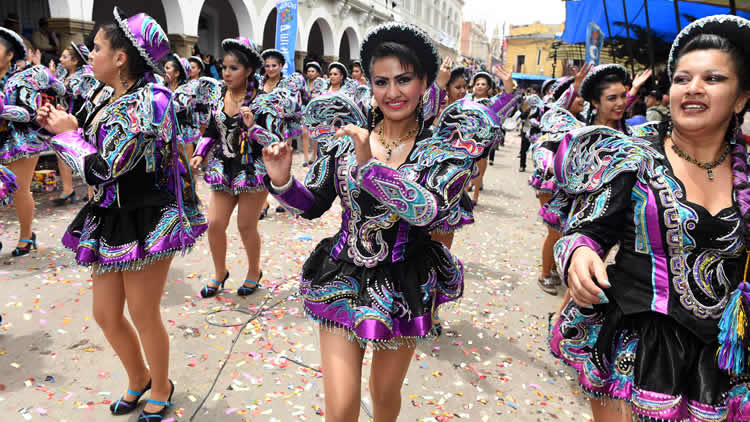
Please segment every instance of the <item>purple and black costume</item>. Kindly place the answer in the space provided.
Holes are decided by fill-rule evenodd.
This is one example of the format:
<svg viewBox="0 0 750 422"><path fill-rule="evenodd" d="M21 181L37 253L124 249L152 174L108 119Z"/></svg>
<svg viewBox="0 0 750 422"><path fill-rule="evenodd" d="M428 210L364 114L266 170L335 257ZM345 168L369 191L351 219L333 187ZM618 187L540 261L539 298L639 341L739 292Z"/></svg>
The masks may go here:
<svg viewBox="0 0 750 422"><path fill-rule="evenodd" d="M299 93L289 88L300 86L297 76L285 83L281 83L270 93L264 94L259 91L254 95L247 95L243 101L243 106L249 106L255 117L255 124L250 128L245 127L240 115L229 116L224 113L224 100L227 87L215 85L208 97L216 98L216 102L211 111L210 122L201 140L196 147L194 155L205 157L214 152L206 167L204 178L214 191L223 191L235 195L245 192L261 192L266 190L262 180L266 173L262 158L262 148L277 142L282 142L291 137L301 133L301 126L298 122L300 113ZM236 39L228 39L223 42L224 49L237 49L250 57L256 67L261 67L262 60L255 44L243 36ZM203 88L209 90L207 82Z"/></svg>
<svg viewBox="0 0 750 422"><path fill-rule="evenodd" d="M605 290L610 303L587 309L569 302L551 332L550 346L553 354L578 371L578 380L585 391L595 396L627 400L637 415L658 420L678 420L705 421L750 419L748 376L730 376L717 365L719 320L742 276L745 251L739 209L736 205L712 215L704 208L687 200L684 186L675 176L664 152L663 137L655 136L647 140L629 137L605 127L587 127L575 131L565 138L565 154L555 161L556 175L561 189L575 200L565 223L564 236L555 246L555 255L560 274L566 275L572 254L579 246L588 246L603 257L617 243L620 247L614 263L606 269L611 288ZM745 143L739 140L732 148L736 197L750 195L746 182L748 159Z"/></svg>
<svg viewBox="0 0 750 422"><path fill-rule="evenodd" d="M198 209L197 197L193 191L185 188L186 169L180 164L178 127L171 94L168 89L151 82L150 74L145 74L120 98L111 99L112 91L101 84L93 88L78 118L83 124L81 129L60 134L51 138L49 142L54 150L76 174L80 175L94 190L93 198L85 205L68 228L63 239L63 244L74 251L79 264L94 267L95 271L135 271L157 260L188 250L207 227L205 219ZM121 28L146 45L144 49L154 63L149 65L153 71L160 71L155 62L167 54L169 47L166 35L152 18L142 13L124 20L115 14Z"/></svg>

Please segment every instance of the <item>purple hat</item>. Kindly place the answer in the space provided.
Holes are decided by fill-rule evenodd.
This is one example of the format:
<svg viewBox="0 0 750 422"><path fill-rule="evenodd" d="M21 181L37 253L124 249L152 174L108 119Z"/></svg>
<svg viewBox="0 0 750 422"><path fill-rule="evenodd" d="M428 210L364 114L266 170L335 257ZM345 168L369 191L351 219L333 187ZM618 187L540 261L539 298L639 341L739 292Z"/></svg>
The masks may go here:
<svg viewBox="0 0 750 422"><path fill-rule="evenodd" d="M116 22L139 53L151 70L155 73L161 75L163 74L163 70L158 64L170 51L170 45L166 33L156 21L151 16L140 13L125 19L120 8L114 7L113 14Z"/></svg>
<svg viewBox="0 0 750 422"><path fill-rule="evenodd" d="M229 38L222 41L222 47L224 51L237 50L245 54L248 58L253 68L257 70L263 66L263 60L259 52L258 46L254 42L244 37L240 36L236 38Z"/></svg>
<svg viewBox="0 0 750 422"><path fill-rule="evenodd" d="M89 62L88 61L88 57L90 53L89 49L87 48L85 44L82 44L78 45L71 41L71 45L73 49L79 56L82 60L84 64Z"/></svg>

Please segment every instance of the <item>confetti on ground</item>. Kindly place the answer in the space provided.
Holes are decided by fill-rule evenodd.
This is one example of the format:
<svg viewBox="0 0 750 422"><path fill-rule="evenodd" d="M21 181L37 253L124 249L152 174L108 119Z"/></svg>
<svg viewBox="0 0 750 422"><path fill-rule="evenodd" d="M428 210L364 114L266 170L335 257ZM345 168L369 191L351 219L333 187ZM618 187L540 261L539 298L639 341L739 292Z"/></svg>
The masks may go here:
<svg viewBox="0 0 750 422"><path fill-rule="evenodd" d="M538 202L527 185L528 173L518 173L518 138L514 133L498 152L494 166L488 168L486 180L475 215L476 223L456 233L453 250L465 264L466 282L464 297L456 304L442 308L443 334L437 342L419 344L402 391L401 420L431 422L458 421L586 421L592 419L585 397L578 392L571 372L549 354L547 344L547 314L558 309L560 297L545 296L536 286L540 246L546 231L537 218ZM0 295L0 421L100 421L110 417L108 406L127 389L127 376L96 323L91 312L92 289L89 270L75 265L71 254L60 245L61 234L82 203L62 208L50 207L53 194L37 195L35 225L41 249L23 258L9 258L7 247L0 258L0 281L5 287ZM174 259L162 303L163 318L171 340L171 377L176 384L175 406L167 421L187 421L208 391L238 329L208 325L207 314L218 309L256 311L267 294L273 302L297 291L300 267L318 241L335 233L340 222L340 209L337 204L319 220L309 221L273 211L277 204L272 198L269 216L261 221L263 289L246 299L235 294L246 273L246 258L234 220L229 226L227 262L231 276L221 296L206 300L197 295L202 285L215 276L205 236L188 256ZM200 421L323 421L325 413L322 375L316 371L296 365L286 357L320 369L319 343L314 325L305 318L301 302L295 296L247 325L211 395L195 420ZM18 235L13 210L0 210L0 241L12 246ZM365 354L362 390L367 408L372 408L367 381L373 353ZM246 315L227 311L212 318L218 324L244 323ZM206 203L209 191L201 181L198 191ZM295 174L301 180L306 170L296 163ZM368 420L363 411L359 421Z"/></svg>

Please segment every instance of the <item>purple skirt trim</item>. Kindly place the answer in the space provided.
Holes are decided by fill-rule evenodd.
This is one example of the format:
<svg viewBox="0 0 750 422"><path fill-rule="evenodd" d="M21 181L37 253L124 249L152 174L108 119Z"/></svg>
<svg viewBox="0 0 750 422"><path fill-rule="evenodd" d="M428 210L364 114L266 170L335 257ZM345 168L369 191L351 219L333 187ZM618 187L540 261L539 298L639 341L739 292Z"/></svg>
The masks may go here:
<svg viewBox="0 0 750 422"><path fill-rule="evenodd" d="M557 191L557 185L554 179L550 180L550 179L545 180L540 178L534 173L529 179L528 183L532 188L541 192L549 193L553 193Z"/></svg>
<svg viewBox="0 0 750 422"><path fill-rule="evenodd" d="M383 323L375 319L365 319L355 326L354 323L345 312L341 312L335 307L320 303L305 301L305 307L308 314L311 318L317 321L331 322L338 326L344 327L352 331L353 335L360 339L369 340L389 340L395 337L425 337L429 334L432 327L432 318L430 313L425 314L411 319L405 318L392 318L392 331Z"/></svg>
<svg viewBox="0 0 750 422"><path fill-rule="evenodd" d="M628 402L635 414L661 421L679 421L688 420L693 422L740 421L750 421L750 391L747 384L740 384L730 389L726 395L727 399L723 405L710 405L682 397L638 388L634 383L632 366L636 360L639 339L626 330L622 331L612 349L612 355L603 358L606 371L594 363L593 351L605 318L603 313L592 310L584 310L571 301L566 307L550 332L549 343L551 353L557 358L577 372L579 385L589 395L596 398L604 397Z"/></svg>
<svg viewBox="0 0 750 422"><path fill-rule="evenodd" d="M549 210L548 207L544 206L545 207L541 207L538 213L541 217L544 223L554 229L560 231L562 224L561 220L560 215Z"/></svg>

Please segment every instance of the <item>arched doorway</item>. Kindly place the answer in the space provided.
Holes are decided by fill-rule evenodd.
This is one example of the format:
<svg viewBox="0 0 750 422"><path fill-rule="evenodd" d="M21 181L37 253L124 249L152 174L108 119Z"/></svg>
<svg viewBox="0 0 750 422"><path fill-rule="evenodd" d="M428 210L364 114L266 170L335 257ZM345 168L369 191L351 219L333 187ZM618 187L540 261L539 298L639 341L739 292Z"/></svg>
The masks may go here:
<svg viewBox="0 0 750 422"><path fill-rule="evenodd" d="M339 61L340 61L348 66L354 58L358 58L359 41L356 33L353 28L349 27L343 33L341 37L339 49Z"/></svg>
<svg viewBox="0 0 750 422"><path fill-rule="evenodd" d="M323 18L318 18L311 27L308 38L307 49L308 54L323 57L330 57L334 55L333 35L330 24Z"/></svg>
<svg viewBox="0 0 750 422"><path fill-rule="evenodd" d="M206 0L202 7L198 23L198 33L199 39L198 44L202 54L209 54L216 57L221 55L221 42L223 39L236 37L240 34L238 22L232 5L226 0Z"/></svg>
<svg viewBox="0 0 750 422"><path fill-rule="evenodd" d="M277 9L273 8L269 14L265 22L264 27L263 38L262 45L264 50L267 49L274 48L275 46L276 25L277 15Z"/></svg>

